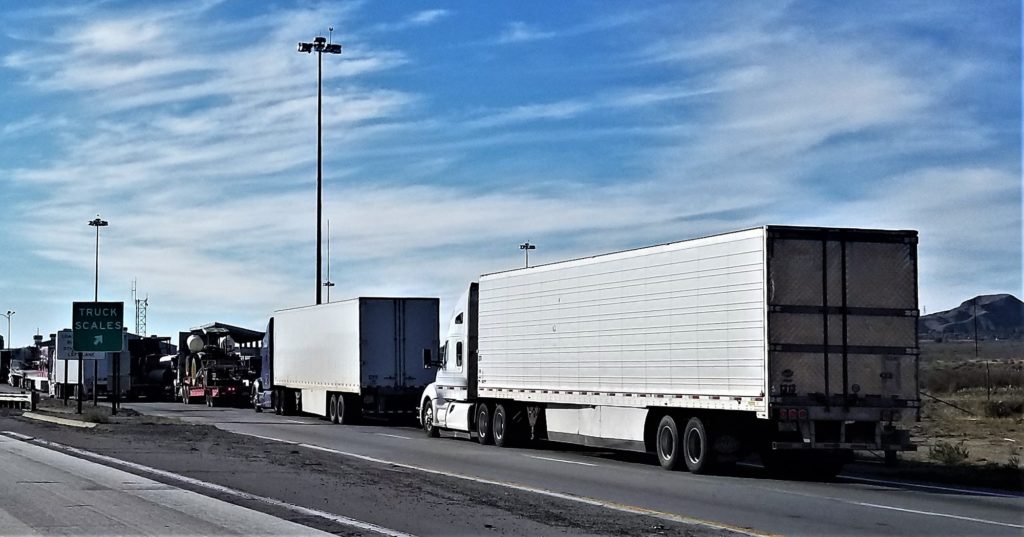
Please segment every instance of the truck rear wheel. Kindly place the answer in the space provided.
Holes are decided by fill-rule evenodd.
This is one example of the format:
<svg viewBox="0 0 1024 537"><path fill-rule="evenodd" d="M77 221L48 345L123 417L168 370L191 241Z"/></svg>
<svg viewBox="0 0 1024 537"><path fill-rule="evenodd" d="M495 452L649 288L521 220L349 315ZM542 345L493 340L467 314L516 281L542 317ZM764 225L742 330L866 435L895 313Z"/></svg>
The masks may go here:
<svg viewBox="0 0 1024 537"><path fill-rule="evenodd" d="M512 420L512 414L504 403L500 403L495 406L494 414L492 420L492 433L494 444L499 447L509 447L515 444L516 438L516 427Z"/></svg>
<svg viewBox="0 0 1024 537"><path fill-rule="evenodd" d="M671 415L666 415L660 420L655 437L657 454L660 463L663 468L674 471L680 469L684 466L680 437L675 419Z"/></svg>
<svg viewBox="0 0 1024 537"><path fill-rule="evenodd" d="M689 472L696 474L705 474L711 471L715 455L713 451L713 445L709 438L703 422L699 417L692 417L687 423L684 432L682 445L685 462Z"/></svg>
<svg viewBox="0 0 1024 537"><path fill-rule="evenodd" d="M493 444L494 442L493 436L491 430L491 422L490 409L486 403L479 403L477 410L477 424L478 440L481 444L486 445Z"/></svg>

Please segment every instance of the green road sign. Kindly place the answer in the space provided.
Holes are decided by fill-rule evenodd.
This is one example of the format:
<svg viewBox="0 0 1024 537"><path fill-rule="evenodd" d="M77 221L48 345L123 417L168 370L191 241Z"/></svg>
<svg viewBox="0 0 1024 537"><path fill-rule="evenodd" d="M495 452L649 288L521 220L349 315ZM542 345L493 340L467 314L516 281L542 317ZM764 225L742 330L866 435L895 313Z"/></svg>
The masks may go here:
<svg viewBox="0 0 1024 537"><path fill-rule="evenodd" d="M123 352L123 339L122 330L123 322L123 302L73 302L73 352Z"/></svg>

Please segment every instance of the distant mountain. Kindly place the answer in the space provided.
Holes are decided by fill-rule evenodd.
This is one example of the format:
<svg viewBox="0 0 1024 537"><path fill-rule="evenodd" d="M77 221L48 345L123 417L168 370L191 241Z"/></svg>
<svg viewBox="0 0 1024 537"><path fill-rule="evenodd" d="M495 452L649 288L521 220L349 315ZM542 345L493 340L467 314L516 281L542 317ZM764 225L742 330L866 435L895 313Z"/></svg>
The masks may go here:
<svg viewBox="0 0 1024 537"><path fill-rule="evenodd" d="M957 308L920 317L918 328L919 334L922 338L965 339L973 338L975 330L975 310L977 314L977 330L979 339L1004 338L1021 339L1024 335L1024 302L1009 294L980 295L964 302Z"/></svg>

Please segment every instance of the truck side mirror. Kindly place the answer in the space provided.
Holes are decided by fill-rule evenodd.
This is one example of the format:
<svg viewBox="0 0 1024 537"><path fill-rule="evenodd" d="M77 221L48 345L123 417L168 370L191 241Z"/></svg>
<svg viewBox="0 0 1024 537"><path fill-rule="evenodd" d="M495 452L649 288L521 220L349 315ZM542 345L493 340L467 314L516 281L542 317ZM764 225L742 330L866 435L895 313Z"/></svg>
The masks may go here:
<svg viewBox="0 0 1024 537"><path fill-rule="evenodd" d="M424 348L423 351L423 365L424 369L428 369L433 368L435 364L432 359L432 353L430 348Z"/></svg>

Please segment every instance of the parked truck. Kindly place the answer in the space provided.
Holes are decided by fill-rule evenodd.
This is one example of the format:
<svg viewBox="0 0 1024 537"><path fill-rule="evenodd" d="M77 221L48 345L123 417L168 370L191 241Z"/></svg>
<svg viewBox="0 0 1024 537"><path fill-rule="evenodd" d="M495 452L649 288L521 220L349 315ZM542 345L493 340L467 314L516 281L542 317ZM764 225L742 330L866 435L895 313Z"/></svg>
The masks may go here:
<svg viewBox="0 0 1024 537"><path fill-rule="evenodd" d="M438 368L436 378L422 393L418 418L429 437L447 429L471 434L484 444L509 446L530 438L655 453L663 467L706 474L758 451L769 469L827 476L837 473L855 450L899 451L915 449L899 422L918 412L917 317L917 232L903 231L768 226L685 241L485 275L470 285L457 304L438 360L423 365Z"/></svg>
<svg viewBox="0 0 1024 537"><path fill-rule="evenodd" d="M251 382L258 373L250 368L251 361L239 352L234 340L227 329L210 327L198 333L187 334L185 338L185 351L179 354L174 374L174 392L184 404L203 402L211 407L220 404L236 404L240 406L248 406L248 396Z"/></svg>
<svg viewBox="0 0 1024 537"><path fill-rule="evenodd" d="M264 341L262 374L253 387L253 402L256 412L270 407L280 414L303 412L324 417L335 423L352 423L363 417L396 418L415 418L418 398L433 375L422 366L424 356L436 357L439 343L439 300L435 298L389 298L362 297L344 301L277 311L270 320Z"/></svg>

